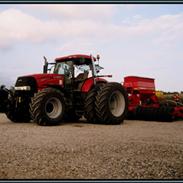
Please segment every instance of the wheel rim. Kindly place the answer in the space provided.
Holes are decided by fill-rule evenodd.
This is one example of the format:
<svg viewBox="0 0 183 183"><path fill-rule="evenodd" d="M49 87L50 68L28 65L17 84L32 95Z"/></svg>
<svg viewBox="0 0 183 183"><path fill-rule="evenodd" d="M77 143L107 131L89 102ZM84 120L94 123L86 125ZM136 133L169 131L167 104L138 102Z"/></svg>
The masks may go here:
<svg viewBox="0 0 183 183"><path fill-rule="evenodd" d="M110 98L109 103L109 107L111 112L115 117L119 117L120 116L124 113L125 107L125 99L123 94L119 91L114 91L116 92L113 92Z"/></svg>
<svg viewBox="0 0 183 183"><path fill-rule="evenodd" d="M46 102L45 109L46 114L49 118L54 119L58 117L59 117L59 116L62 112L62 104L60 100L57 98L53 97L51 98Z"/></svg>

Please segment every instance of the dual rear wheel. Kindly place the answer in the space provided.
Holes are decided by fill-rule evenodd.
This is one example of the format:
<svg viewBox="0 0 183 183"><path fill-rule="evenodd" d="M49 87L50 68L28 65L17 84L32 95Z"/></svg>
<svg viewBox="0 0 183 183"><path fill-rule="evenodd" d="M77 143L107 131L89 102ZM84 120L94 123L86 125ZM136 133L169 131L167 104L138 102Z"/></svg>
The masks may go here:
<svg viewBox="0 0 183 183"><path fill-rule="evenodd" d="M113 82L114 83L106 83L102 85L97 85L89 92L85 102L85 116L89 122L107 124L121 124L126 116L128 108L128 99L127 94L125 90L122 86L121 84Z"/></svg>

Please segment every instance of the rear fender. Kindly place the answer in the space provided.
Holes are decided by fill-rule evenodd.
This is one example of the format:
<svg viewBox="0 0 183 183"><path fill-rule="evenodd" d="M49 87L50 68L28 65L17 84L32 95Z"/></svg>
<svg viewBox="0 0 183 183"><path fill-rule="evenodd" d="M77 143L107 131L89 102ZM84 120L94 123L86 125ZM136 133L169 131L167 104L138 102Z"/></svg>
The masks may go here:
<svg viewBox="0 0 183 183"><path fill-rule="evenodd" d="M94 84L94 82L93 78L87 78L89 79L85 80L81 88L81 92L84 92L85 93L89 91L93 88ZM97 78L95 79L97 83L107 83L107 80L101 78Z"/></svg>

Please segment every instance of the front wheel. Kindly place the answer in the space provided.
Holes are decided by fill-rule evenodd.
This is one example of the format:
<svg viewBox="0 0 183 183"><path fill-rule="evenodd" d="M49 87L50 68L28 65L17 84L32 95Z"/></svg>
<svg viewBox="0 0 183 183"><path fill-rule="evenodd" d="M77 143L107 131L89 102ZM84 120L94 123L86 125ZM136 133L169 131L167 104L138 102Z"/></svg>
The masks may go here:
<svg viewBox="0 0 183 183"><path fill-rule="evenodd" d="M95 105L96 105L96 113L101 123L108 124L121 124L126 116L128 109L128 99L126 90L125 90L121 84L113 82L114 83L108 83L106 84L102 87L100 89L97 93Z"/></svg>
<svg viewBox="0 0 183 183"><path fill-rule="evenodd" d="M24 103L19 104L18 102L18 105L16 99L14 95L12 95L8 100L7 104L7 108L5 112L6 115L9 120L16 123L29 122L30 122L31 119L29 111L29 103L28 101Z"/></svg>
<svg viewBox="0 0 183 183"><path fill-rule="evenodd" d="M28 112L23 110L21 111L19 111L15 109L10 109L5 113L7 117L7 118L13 122L17 123L21 122L19 123L24 122L29 122L30 120L30 116Z"/></svg>
<svg viewBox="0 0 183 183"><path fill-rule="evenodd" d="M40 91L33 97L30 107L31 111L31 115L33 119L33 121L38 122L36 123L43 126L50 125L56 125L60 123L63 119L65 110L65 101L63 95L59 90L52 88L47 88Z"/></svg>

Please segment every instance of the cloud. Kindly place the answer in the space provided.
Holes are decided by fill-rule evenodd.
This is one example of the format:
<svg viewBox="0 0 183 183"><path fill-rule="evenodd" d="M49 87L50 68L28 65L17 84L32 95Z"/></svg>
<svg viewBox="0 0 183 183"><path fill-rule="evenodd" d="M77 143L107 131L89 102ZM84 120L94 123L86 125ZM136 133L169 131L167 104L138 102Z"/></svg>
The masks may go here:
<svg viewBox="0 0 183 183"><path fill-rule="evenodd" d="M20 42L25 41L31 43L36 43L46 41L51 39L56 40L59 38L67 38L79 36L81 37L85 37L92 36L93 32L96 32L101 25L94 21L80 20L72 20L68 21L67 19L63 21L47 20L42 20L35 17L22 12L22 11L15 9L9 9L0 13L0 48L5 48L11 46Z"/></svg>
<svg viewBox="0 0 183 183"><path fill-rule="evenodd" d="M44 42L52 40L81 38L82 39L97 39L102 41L111 40L123 40L131 40L137 37L148 37L155 43L172 42L179 39L183 37L183 14L173 15L166 15L150 19L144 18L139 15L136 15L131 18L128 23L123 20L119 23L115 23L111 20L103 21L97 21L102 20L101 17L111 17L114 13L114 6L98 6L94 5L90 7L86 5L78 6L73 6L65 5L61 6L49 5L43 5L44 8L51 13L62 15L65 17L60 20L58 18L54 20L52 19L42 20L41 18L37 18L31 15L25 13L20 10L14 9L9 9L5 10L0 13L0 48L5 48L14 44L24 41L31 43L35 43Z"/></svg>
<svg viewBox="0 0 183 183"><path fill-rule="evenodd" d="M69 19L69 20L73 19L78 20L88 19L86 20L93 19L91 20L95 19L95 21L103 21L111 19L114 15L117 9L117 6L115 5L89 5L89 6L84 4L80 5L57 5L51 4L53 5L32 5L26 6L27 8L37 12L38 11L57 19Z"/></svg>
<svg viewBox="0 0 183 183"><path fill-rule="evenodd" d="M1 48L5 48L12 45L22 41L34 42L38 42L42 41L51 37L54 28L60 27L57 22L52 21L46 22L48 21L42 21L30 15L28 15L18 10L14 9L9 9L0 13L0 46Z"/></svg>

